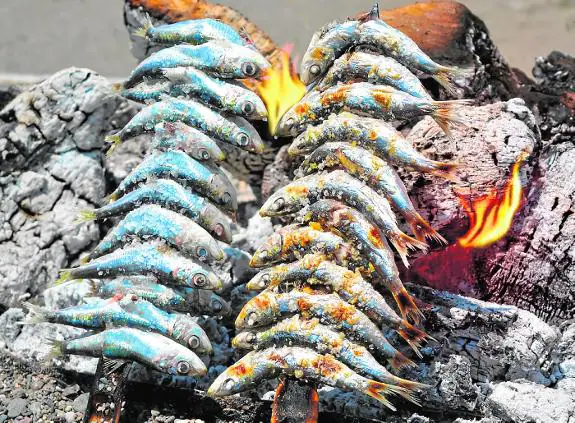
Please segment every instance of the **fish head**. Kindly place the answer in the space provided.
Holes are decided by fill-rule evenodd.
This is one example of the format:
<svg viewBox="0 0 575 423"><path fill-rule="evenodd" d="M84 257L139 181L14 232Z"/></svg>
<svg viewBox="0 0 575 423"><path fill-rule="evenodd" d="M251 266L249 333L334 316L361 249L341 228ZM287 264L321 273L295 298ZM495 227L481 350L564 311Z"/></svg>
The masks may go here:
<svg viewBox="0 0 575 423"><path fill-rule="evenodd" d="M220 278L214 273L209 270L202 267L193 269L191 273L191 282L194 288L210 290L214 291L222 288L223 284Z"/></svg>
<svg viewBox="0 0 575 423"><path fill-rule="evenodd" d="M211 343L206 333L196 322L186 315L178 315L173 326L173 336L179 341L197 354L210 354L213 350Z"/></svg>
<svg viewBox="0 0 575 423"><path fill-rule="evenodd" d="M225 174L221 173L213 175L210 181L210 191L217 196L217 203L221 205L225 210L233 212L237 211L238 205L237 194L235 189Z"/></svg>
<svg viewBox="0 0 575 423"><path fill-rule="evenodd" d="M255 251L249 263L251 267L258 268L279 261L281 257L283 245L283 238L281 234L275 233L266 239L262 245Z"/></svg>
<svg viewBox="0 0 575 423"><path fill-rule="evenodd" d="M208 390L208 396L213 397L223 397L235 394L251 388L253 382L261 372L263 366L256 366L256 354L252 351L235 363L229 367L221 374L216 378Z"/></svg>
<svg viewBox="0 0 575 423"><path fill-rule="evenodd" d="M226 118L238 127L234 135L234 143L240 148L247 151L260 154L265 150L265 146L258 132L246 119L240 116L229 116Z"/></svg>
<svg viewBox="0 0 575 423"><path fill-rule="evenodd" d="M232 233L230 225L230 220L225 213L212 204L207 203L201 214L204 228L210 233L214 235L217 239L226 243L230 243L232 240Z"/></svg>
<svg viewBox="0 0 575 423"><path fill-rule="evenodd" d="M270 324L276 320L280 312L279 307L275 293L268 291L264 291L247 302L239 313L235 323L236 328L239 329L253 328Z"/></svg>
<svg viewBox="0 0 575 423"><path fill-rule="evenodd" d="M226 159L226 155L214 141L210 139L209 142L204 142L203 140L195 139L193 144L189 142L186 151L189 154L196 160L205 162L206 161L221 162Z"/></svg>
<svg viewBox="0 0 575 423"><path fill-rule="evenodd" d="M319 45L317 46L308 48L302 60L300 71L300 79L305 85L309 85L319 80L322 75L326 73L329 67L335 60L334 50L324 46Z"/></svg>
<svg viewBox="0 0 575 423"><path fill-rule="evenodd" d="M225 252L211 236L211 235L203 230L200 232L198 227L194 225L189 226L197 231L195 234L189 231L185 232L181 246L182 251L190 252L197 260L204 262L209 261L207 262L221 261L225 259ZM199 231L202 235L198 236Z"/></svg>
<svg viewBox="0 0 575 423"><path fill-rule="evenodd" d="M249 291L260 291L266 288L270 285L271 279L271 269L267 269L260 272L253 277L246 285L246 289Z"/></svg>
<svg viewBox="0 0 575 423"><path fill-rule="evenodd" d="M213 316L224 317L230 315L232 311L230 304L221 297L215 293L211 291L203 290L199 290L199 301L202 306L203 310Z"/></svg>
<svg viewBox="0 0 575 423"><path fill-rule="evenodd" d="M219 50L221 54L221 59L218 65L222 67L221 71L227 75L231 75L235 78L244 79L261 79L265 77L271 68L270 63L256 50L249 47L237 45L224 41L212 41L206 44L210 44L210 48Z"/></svg>
<svg viewBox="0 0 575 423"><path fill-rule="evenodd" d="M157 363L159 368L163 369L163 372L173 375L184 376L204 376L207 372L207 368L201 359L192 351L177 344L179 352L175 354L171 354L167 356L161 355L157 358L158 362Z"/></svg>
<svg viewBox="0 0 575 423"><path fill-rule="evenodd" d="M320 102L321 98L321 92L313 90L309 92L297 103L290 108L281 118L278 123L275 131L275 135L285 137L290 136L294 137L301 133L311 121L317 119L317 114L323 110L323 107Z"/></svg>
<svg viewBox="0 0 575 423"><path fill-rule="evenodd" d="M288 149L288 154L291 156L297 156L306 155L311 152L321 144L319 137L320 133L320 129L316 126L309 126L305 131L298 135L290 145Z"/></svg>
<svg viewBox="0 0 575 423"><path fill-rule="evenodd" d="M253 92L245 88L236 87L235 92L230 99L223 99L229 103L229 107L234 114L238 115L250 120L263 120L267 118L268 114L265 104L259 96Z"/></svg>
<svg viewBox="0 0 575 423"><path fill-rule="evenodd" d="M306 206L309 202L308 198L309 190L306 185L296 180L290 184L282 188L269 197L261 208L260 213L261 216L273 217L286 215L297 212Z"/></svg>
<svg viewBox="0 0 575 423"><path fill-rule="evenodd" d="M232 347L239 349L251 350L255 348L257 339L256 332L247 330L249 331L244 331L236 335L232 340Z"/></svg>

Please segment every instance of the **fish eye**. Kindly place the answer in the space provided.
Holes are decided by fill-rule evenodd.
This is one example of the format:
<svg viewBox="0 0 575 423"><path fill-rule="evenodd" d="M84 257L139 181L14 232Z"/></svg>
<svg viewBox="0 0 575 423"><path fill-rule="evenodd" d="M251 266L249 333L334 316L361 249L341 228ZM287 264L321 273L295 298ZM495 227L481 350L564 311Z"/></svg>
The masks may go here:
<svg viewBox="0 0 575 423"><path fill-rule="evenodd" d="M200 343L200 341L198 337L196 336L191 336L189 340L188 341L188 346L189 344L190 348L195 349L199 347Z"/></svg>
<svg viewBox="0 0 575 423"><path fill-rule="evenodd" d="M176 369L179 374L187 374L190 370L191 368L190 364L186 361L179 361L177 364Z"/></svg>
<svg viewBox="0 0 575 423"><path fill-rule="evenodd" d="M238 135L237 140L238 144L243 147L247 146L249 144L250 140L250 139L249 135L244 132L242 132Z"/></svg>
<svg viewBox="0 0 575 423"><path fill-rule="evenodd" d="M241 108L243 114L247 115L251 115L255 110L255 105L250 101L245 101Z"/></svg>
<svg viewBox="0 0 575 423"><path fill-rule="evenodd" d="M234 379L230 378L226 380L225 381L223 384L224 389L227 391L231 391L234 387L235 383Z"/></svg>
<svg viewBox="0 0 575 423"><path fill-rule="evenodd" d="M269 274L265 273L261 278L259 286L263 288L265 287L269 284L270 280L270 278Z"/></svg>
<svg viewBox="0 0 575 423"><path fill-rule="evenodd" d="M254 312L253 312L249 314L247 319L247 323L249 326L253 326L257 324L257 314Z"/></svg>
<svg viewBox="0 0 575 423"><path fill-rule="evenodd" d="M232 196L231 195L229 192L224 192L221 197L222 199L223 204L230 204L232 200Z"/></svg>
<svg viewBox="0 0 575 423"><path fill-rule="evenodd" d="M260 250L258 254L261 259L265 259L268 255L268 251L266 250Z"/></svg>
<svg viewBox="0 0 575 423"><path fill-rule="evenodd" d="M293 118L288 118L285 122L284 124L286 128L291 128L294 124L295 122Z"/></svg>
<svg viewBox="0 0 575 423"><path fill-rule="evenodd" d="M209 160L211 157L209 152L205 149L200 149L199 154L200 158L203 160Z"/></svg>
<svg viewBox="0 0 575 423"><path fill-rule="evenodd" d="M201 247L197 247L196 252L196 254L200 260L205 260L208 254L207 250L206 248L199 246Z"/></svg>
<svg viewBox="0 0 575 423"><path fill-rule="evenodd" d="M222 303L221 302L217 300L213 300L211 303L211 308L214 312L218 312L222 311L223 307Z"/></svg>
<svg viewBox="0 0 575 423"><path fill-rule="evenodd" d="M213 230L216 235L220 237L223 236L224 232L224 228L222 224L218 223L216 225L215 223Z"/></svg>
<svg viewBox="0 0 575 423"><path fill-rule="evenodd" d="M252 77L256 75L258 69L256 65L251 62L247 62L242 64L242 70L243 74L249 77Z"/></svg>
<svg viewBox="0 0 575 423"><path fill-rule="evenodd" d="M134 302L137 302L138 300L138 296L134 294L133 294L130 296L130 300Z"/></svg>
<svg viewBox="0 0 575 423"><path fill-rule="evenodd" d="M320 73L321 69L319 65L315 64L310 67L309 72L313 75L318 75Z"/></svg>
<svg viewBox="0 0 575 423"><path fill-rule="evenodd" d="M207 278L202 274L196 274L193 278L193 282L196 286L200 287L204 287L207 283Z"/></svg>
<svg viewBox="0 0 575 423"><path fill-rule="evenodd" d="M283 197L279 197L273 204L273 208L275 211L279 211L283 209L285 206L285 201Z"/></svg>
<svg viewBox="0 0 575 423"><path fill-rule="evenodd" d="M248 332L246 335L245 340L249 343L251 344L252 343L255 341L255 334L251 332Z"/></svg>

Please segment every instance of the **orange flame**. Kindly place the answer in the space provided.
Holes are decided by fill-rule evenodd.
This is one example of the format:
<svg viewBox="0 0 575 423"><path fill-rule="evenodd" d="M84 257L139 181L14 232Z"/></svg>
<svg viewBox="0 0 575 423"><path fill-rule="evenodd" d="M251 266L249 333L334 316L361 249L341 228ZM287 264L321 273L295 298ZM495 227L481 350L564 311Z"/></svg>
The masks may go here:
<svg viewBox="0 0 575 423"><path fill-rule="evenodd" d="M510 179L506 184L502 192L498 192L495 189L485 195L471 201L465 198L461 195L458 195L461 202L470 220L470 230L457 242L460 246L468 248L481 248L489 246L504 237L511 227L515 215L521 206L522 192L522 187L520 177L520 169L521 165L529 155L524 151L513 166Z"/></svg>
<svg viewBox="0 0 575 423"><path fill-rule="evenodd" d="M257 84L256 88L258 93L266 105L268 112L268 121L270 132L273 135L280 119L288 110L302 98L306 91L306 87L301 81L296 73L290 63L290 56L291 46L286 46L281 50L280 65L270 71L266 79Z"/></svg>

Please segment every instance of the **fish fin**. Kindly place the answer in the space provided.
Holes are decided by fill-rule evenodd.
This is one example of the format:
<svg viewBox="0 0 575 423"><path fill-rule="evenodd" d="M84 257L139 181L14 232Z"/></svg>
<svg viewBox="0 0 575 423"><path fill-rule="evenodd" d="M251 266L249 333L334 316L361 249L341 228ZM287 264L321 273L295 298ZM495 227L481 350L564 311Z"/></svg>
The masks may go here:
<svg viewBox="0 0 575 423"><path fill-rule="evenodd" d="M407 261L408 251L411 250L415 250L419 249L423 251L427 251L428 247L426 243L413 238L402 232L398 234L389 234L390 241L394 247L400 255L402 260L406 267L410 266Z"/></svg>
<svg viewBox="0 0 575 423"><path fill-rule="evenodd" d="M452 129L457 128L466 128L468 125L464 118L457 113L457 109L464 106L473 104L474 100L468 99L464 99L462 100L434 101L431 116L437 123L449 138L453 138Z"/></svg>
<svg viewBox="0 0 575 423"><path fill-rule="evenodd" d="M408 401L418 406L421 406L421 404L417 398L415 396L413 391L408 389L405 386L399 385L406 390L404 390L397 393L399 395Z"/></svg>
<svg viewBox="0 0 575 423"><path fill-rule="evenodd" d="M392 410L396 412L396 408L393 405L384 395L385 394L398 395L406 389L399 387L371 380L369 380L367 387L364 391L364 393L374 398Z"/></svg>
<svg viewBox="0 0 575 423"><path fill-rule="evenodd" d="M355 20L360 21L358 22L363 23L374 20L379 20L380 18L379 5L379 1L375 1L370 11L362 13L356 15Z"/></svg>
<svg viewBox="0 0 575 423"><path fill-rule="evenodd" d="M104 374L108 376L109 375L116 372L118 370L127 364L127 361L121 360L116 360L110 359L103 357L102 367Z"/></svg>
<svg viewBox="0 0 575 423"><path fill-rule="evenodd" d="M64 283L73 279L72 273L72 269L61 269L59 274L59 278L54 282L54 286L60 285Z"/></svg>
<svg viewBox="0 0 575 423"><path fill-rule="evenodd" d="M82 210L78 212L78 215L74 221L75 224L79 224L91 221L94 221L96 218L96 214L95 210L91 209L87 210Z"/></svg>
<svg viewBox="0 0 575 423"><path fill-rule="evenodd" d="M122 92L124 87L122 83L114 83L111 85L112 91L112 92L116 93L120 93Z"/></svg>
<svg viewBox="0 0 575 423"><path fill-rule="evenodd" d="M401 378L397 378L396 384L401 387L409 391L419 391L431 388L432 386L430 385Z"/></svg>
<svg viewBox="0 0 575 423"><path fill-rule="evenodd" d="M113 152L122 142L121 136L118 134L113 134L115 135L110 135L105 137L105 142L112 144L106 154L109 158Z"/></svg>
<svg viewBox="0 0 575 423"><path fill-rule="evenodd" d="M134 36L143 38L147 38L147 37L149 30L154 28L154 26L151 18L149 14L145 14L144 21L142 26L136 29L133 33Z"/></svg>
<svg viewBox="0 0 575 423"><path fill-rule="evenodd" d="M461 179L455 173L461 168L457 163L449 162L442 162L434 161L433 164L433 169L430 173L434 175L445 179L458 184L462 183Z"/></svg>
<svg viewBox="0 0 575 423"><path fill-rule="evenodd" d="M43 361L47 363L51 362L53 359L61 357L65 354L65 341L62 341L54 339L47 339L46 342L50 349L44 358Z"/></svg>
<svg viewBox="0 0 575 423"><path fill-rule="evenodd" d="M403 354L401 352L397 352L393 358L388 360L389 363L393 369L398 370L408 367L416 367L415 363Z"/></svg>
<svg viewBox="0 0 575 423"><path fill-rule="evenodd" d="M422 358L422 355L419 350L422 342L428 342L428 340L436 340L428 335L426 333L412 325L408 322L404 321L401 327L397 331L400 336L405 340L420 358Z"/></svg>
<svg viewBox="0 0 575 423"><path fill-rule="evenodd" d="M415 303L411 295L407 291L404 287L401 287L399 292L391 292L400 310L402 317L406 320L410 317L415 323L419 323L424 316L423 315Z"/></svg>
<svg viewBox="0 0 575 423"><path fill-rule="evenodd" d="M413 210L407 212L405 216L413 234L415 235L418 240L424 242L428 239L432 239L436 241L441 244L446 245L448 244L447 240L436 231L431 226L417 211Z"/></svg>
<svg viewBox="0 0 575 423"><path fill-rule="evenodd" d="M18 323L22 325L36 324L41 323L46 321L47 310L39 306L33 304L29 302L22 302L22 307L29 312L29 316L23 321Z"/></svg>
<svg viewBox="0 0 575 423"><path fill-rule="evenodd" d="M439 70L432 76L451 96L458 97L460 94L460 89L457 83L456 79L463 79L465 83L475 75L475 68L472 67L464 68L444 66L440 66Z"/></svg>

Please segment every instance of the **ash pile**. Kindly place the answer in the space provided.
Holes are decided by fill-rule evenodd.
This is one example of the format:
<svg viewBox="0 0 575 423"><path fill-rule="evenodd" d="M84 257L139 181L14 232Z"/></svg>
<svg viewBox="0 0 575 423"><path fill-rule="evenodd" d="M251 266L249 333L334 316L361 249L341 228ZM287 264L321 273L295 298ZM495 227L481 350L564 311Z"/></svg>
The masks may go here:
<svg viewBox="0 0 575 423"><path fill-rule="evenodd" d="M575 276L572 264L575 239L575 187L572 176L575 162L575 59L557 52L535 60L533 80L508 65L495 47L483 22L460 4L439 2L380 12L382 19L412 37L423 50L438 61L476 70L458 95L475 99L476 104L462 108L470 128L454 128L452 139L444 135L429 117L399 129L416 149L435 161L457 161L463 169L465 193L454 193L450 182L410 172L401 173L411 199L422 216L448 240L449 247L436 246L427 254L415 254L401 277L425 314L422 329L436 340L423 348L414 368L401 371L398 376L432 386L417 394L422 407L394 399L398 412L391 412L366 396L330 388L320 388L320 420L354 421L465 422L571 422L575 417ZM51 340L79 337L83 330L55 324L21 325L27 315L21 304L27 300L53 310L81 304L93 289L89 282L52 287L60 269L74 266L100 242L110 228L110 223L73 224L79 209L97 208L144 158L150 147L150 136L143 135L118 147L112 158L106 158L105 136L119 131L141 108L117 94L106 79L87 69L66 69L33 87L7 90L0 116L0 275L0 345L2 349L0 408L0 421L81 421L98 360L72 356L46 367L43 360L49 352ZM233 321L215 319L203 327L218 348L210 378L201 384L154 378L143 368L133 370L126 400L125 421L149 422L228 421L254 422L270 419L273 384L253 392L214 401L203 392L216 375L240 357L230 346L234 331ZM234 176L240 203L232 246L237 253L221 271L232 283L231 305L236 315L250 295L243 286L256 274L247 264L261 242L279 228L278 222L255 215L261 201L291 181L293 165L281 140L270 140L263 155L237 154L228 170ZM460 195L473 199L475 194L504 187L513 165L523 150L531 154L520 170L525 200L506 236L485 249L463 249L456 245L471 223L462 211ZM192 2L183 10L171 10L161 2L126 0L125 15L129 34L141 25L144 11L158 23L170 23L184 19L215 18L246 30L256 47L273 64L279 62L280 50L267 35L241 15L223 6ZM139 38L134 38L133 53L140 61L155 50ZM423 77L426 88L438 99L453 98L434 81ZM423 40L416 28L427 27ZM420 7L429 8L423 20Z"/></svg>

